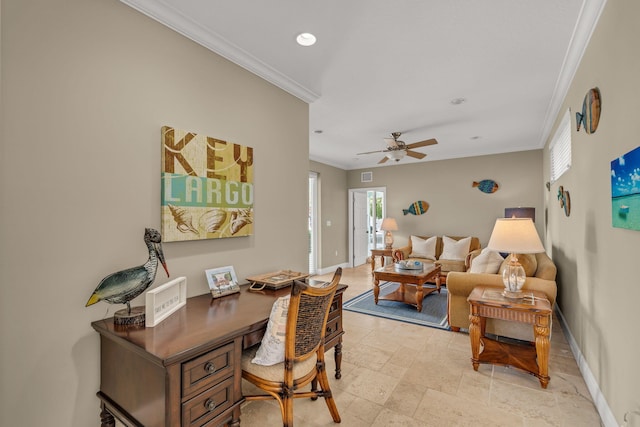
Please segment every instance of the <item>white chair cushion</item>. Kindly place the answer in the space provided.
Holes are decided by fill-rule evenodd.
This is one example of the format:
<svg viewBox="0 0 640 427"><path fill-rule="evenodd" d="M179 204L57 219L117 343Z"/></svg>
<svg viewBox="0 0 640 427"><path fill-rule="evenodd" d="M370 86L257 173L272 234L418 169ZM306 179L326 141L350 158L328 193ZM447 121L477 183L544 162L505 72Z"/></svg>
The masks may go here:
<svg viewBox="0 0 640 427"><path fill-rule="evenodd" d="M443 236L443 250L440 259L451 260L464 261L469 252L470 242L471 244L471 237L466 237L462 239L458 240L452 239L447 236Z"/></svg>
<svg viewBox="0 0 640 427"><path fill-rule="evenodd" d="M284 377L284 364L283 362L268 366L253 363L252 360L255 356L258 346L253 346L243 352L241 362L241 369L263 379L270 381L283 381ZM302 377L314 370L317 360L317 356L314 351L313 355L306 360L294 363L293 375L294 379Z"/></svg>
<svg viewBox="0 0 640 427"><path fill-rule="evenodd" d="M288 310L290 299L290 295L278 298L273 304L266 330L259 347L252 361L255 364L270 366L284 361L284 345Z"/></svg>
<svg viewBox="0 0 640 427"><path fill-rule="evenodd" d="M504 259L499 253L488 249L489 248L484 248L481 253L472 260L469 272L474 273L482 273L497 274L502 263Z"/></svg>
<svg viewBox="0 0 640 427"><path fill-rule="evenodd" d="M429 259L435 261L436 259L435 254L436 250L437 236L434 236L425 240L419 237L415 236L411 236L412 251L408 258L424 258Z"/></svg>

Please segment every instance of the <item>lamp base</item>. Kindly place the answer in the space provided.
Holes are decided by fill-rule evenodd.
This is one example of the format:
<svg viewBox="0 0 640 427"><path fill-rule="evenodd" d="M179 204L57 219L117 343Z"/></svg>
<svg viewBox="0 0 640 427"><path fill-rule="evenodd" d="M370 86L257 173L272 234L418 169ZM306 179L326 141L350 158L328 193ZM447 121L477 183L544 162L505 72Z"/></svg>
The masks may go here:
<svg viewBox="0 0 640 427"><path fill-rule="evenodd" d="M520 300L524 298L524 294L521 290L517 291L510 291L505 289L504 291L503 289L502 295L506 298L510 300Z"/></svg>

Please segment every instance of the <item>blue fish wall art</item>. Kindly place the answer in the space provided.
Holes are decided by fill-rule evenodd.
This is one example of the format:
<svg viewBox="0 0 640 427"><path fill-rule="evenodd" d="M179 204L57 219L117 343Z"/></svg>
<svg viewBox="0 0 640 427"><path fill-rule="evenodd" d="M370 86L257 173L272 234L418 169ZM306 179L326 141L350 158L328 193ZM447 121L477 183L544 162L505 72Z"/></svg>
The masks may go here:
<svg viewBox="0 0 640 427"><path fill-rule="evenodd" d="M497 183L493 180L487 179L486 179L479 181L475 181L472 183L472 187L477 187L480 191L488 194L495 193L499 188L499 184Z"/></svg>
<svg viewBox="0 0 640 427"><path fill-rule="evenodd" d="M426 213L429 207L429 204L425 201L417 201L410 205L408 209L403 209L403 214L406 215L410 213L414 215L420 215Z"/></svg>
<svg viewBox="0 0 640 427"><path fill-rule="evenodd" d="M597 87L589 90L585 96L582 107L582 113L576 112L576 123L577 131L580 131L581 125L582 124L587 134L595 133L599 123L601 105L600 92Z"/></svg>

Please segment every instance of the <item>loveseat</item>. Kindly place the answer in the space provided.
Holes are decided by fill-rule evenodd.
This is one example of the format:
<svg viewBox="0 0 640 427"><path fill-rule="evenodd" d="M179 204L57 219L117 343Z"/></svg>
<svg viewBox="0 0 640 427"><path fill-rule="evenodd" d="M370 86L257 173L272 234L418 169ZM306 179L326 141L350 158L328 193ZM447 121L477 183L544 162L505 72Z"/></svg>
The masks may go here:
<svg viewBox="0 0 640 427"><path fill-rule="evenodd" d="M501 272L508 262L508 258L500 263L498 273L450 272L447 278L448 304L448 321L452 330L468 329L470 324L469 316L470 308L467 298L475 286L491 286L500 289L504 289ZM555 265L545 252L536 254L518 255L518 259L523 266L527 277L522 290L536 290L544 292L553 308L557 293L557 288L555 280L557 270ZM486 332L495 335L529 341L534 341L533 326L524 323L510 322L494 319L486 319ZM472 253L467 261L470 271L473 271L473 263L480 251Z"/></svg>
<svg viewBox="0 0 640 427"><path fill-rule="evenodd" d="M453 271L462 272L466 272L470 254L480 250L480 242L477 237L469 236L410 236L406 246L394 249L393 254L394 263L401 260L410 260L426 262L434 262L441 267L441 282L446 285L448 274ZM414 242L416 246L414 249Z"/></svg>

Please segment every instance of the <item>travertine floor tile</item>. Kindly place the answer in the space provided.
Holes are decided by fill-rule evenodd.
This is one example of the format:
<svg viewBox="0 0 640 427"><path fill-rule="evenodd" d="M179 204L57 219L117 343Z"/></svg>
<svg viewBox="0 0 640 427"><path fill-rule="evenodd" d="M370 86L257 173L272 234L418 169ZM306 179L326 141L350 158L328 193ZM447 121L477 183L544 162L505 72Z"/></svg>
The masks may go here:
<svg viewBox="0 0 640 427"><path fill-rule="evenodd" d="M483 364L476 373L472 367L468 332L457 333L430 328L344 311L342 377L339 381L334 378L335 364L332 349L326 355L327 373L344 427L385 427L390 426L427 427L599 427L601 422L559 323L554 315L551 339L549 370L551 378L548 389L541 389L538 378L517 369ZM282 426L279 407L274 401L256 401L243 404L241 423L243 427L277 427ZM296 399L294 406L295 425L299 427L336 427L323 400ZM344 297L346 301L373 287L369 264L353 269L343 269L343 283L349 285ZM331 274L327 274L322 279L330 279Z"/></svg>

